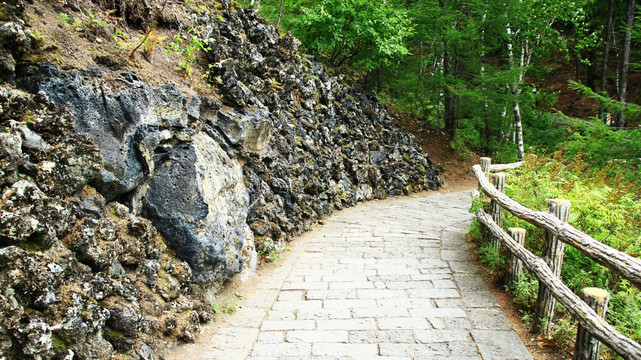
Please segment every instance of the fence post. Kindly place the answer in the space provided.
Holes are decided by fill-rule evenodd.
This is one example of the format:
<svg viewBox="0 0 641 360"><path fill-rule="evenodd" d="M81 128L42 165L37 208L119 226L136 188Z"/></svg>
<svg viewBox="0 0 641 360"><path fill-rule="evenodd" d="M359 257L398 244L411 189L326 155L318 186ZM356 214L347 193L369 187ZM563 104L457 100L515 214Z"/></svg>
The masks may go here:
<svg viewBox="0 0 641 360"><path fill-rule="evenodd" d="M493 198L490 203L490 214L495 222L499 227L503 227L503 209ZM503 193L505 192L505 187L506 173L498 173L492 175L492 182L496 189ZM496 236L491 236L491 242L495 250L499 251L500 245L500 241Z"/></svg>
<svg viewBox="0 0 641 360"><path fill-rule="evenodd" d="M591 334L579 324L578 326L574 360L598 360L599 358L600 343L597 339L593 338ZM609 294L606 290L592 287L582 289L581 297L600 317L604 318L608 306Z"/></svg>
<svg viewBox="0 0 641 360"><path fill-rule="evenodd" d="M491 163L491 158L487 157L482 157L479 159L481 168L486 175L490 172L489 171Z"/></svg>
<svg viewBox="0 0 641 360"><path fill-rule="evenodd" d="M551 293L540 280L539 283L539 289L534 317L533 327L532 331L536 333L540 332L544 334L549 334L554 313L555 300ZM553 234L547 231L546 236L546 242L543 251L542 257L546 262L556 277L560 276L563 260L565 244L557 239L557 237ZM571 204L570 201L562 199L550 199L548 202L548 211L564 222L568 222Z"/></svg>
<svg viewBox="0 0 641 360"><path fill-rule="evenodd" d="M507 257L505 278L504 282L509 288L513 287L523 270L523 264L521 260L517 257L510 251L508 251ZM516 242L523 246L525 241L526 230L522 228L509 228L508 233Z"/></svg>

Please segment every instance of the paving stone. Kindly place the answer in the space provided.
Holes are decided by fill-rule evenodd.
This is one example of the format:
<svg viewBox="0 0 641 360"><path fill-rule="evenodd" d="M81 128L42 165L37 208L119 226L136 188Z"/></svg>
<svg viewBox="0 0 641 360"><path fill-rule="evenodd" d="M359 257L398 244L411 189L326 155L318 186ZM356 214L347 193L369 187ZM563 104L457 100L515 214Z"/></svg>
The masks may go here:
<svg viewBox="0 0 641 360"><path fill-rule="evenodd" d="M431 284L432 283L434 288L441 289L441 288L445 289L450 288L457 288L457 284L454 281L447 279L448 280L436 279L435 280L431 280Z"/></svg>
<svg viewBox="0 0 641 360"><path fill-rule="evenodd" d="M263 331L259 333L259 334L257 342L260 343L280 343L284 342L286 333L283 331Z"/></svg>
<svg viewBox="0 0 641 360"><path fill-rule="evenodd" d="M495 296L488 290L479 291L470 293L462 293L461 297L465 306L469 308L478 308L499 307L498 301L497 301Z"/></svg>
<svg viewBox="0 0 641 360"><path fill-rule="evenodd" d="M422 274L410 275L410 279L412 280L421 281L432 281L432 282L436 280L450 280L452 279L452 275L448 273L420 273Z"/></svg>
<svg viewBox="0 0 641 360"><path fill-rule="evenodd" d="M370 299L357 299L337 300L328 300L323 300L323 308L346 308L350 309L355 308L363 308L363 307L367 308L376 307L376 300Z"/></svg>
<svg viewBox="0 0 641 360"><path fill-rule="evenodd" d="M310 320L333 319L347 319L352 318L352 311L355 311L356 309L352 310L345 308L324 308L320 309L302 309L296 312L297 319L304 320Z"/></svg>
<svg viewBox="0 0 641 360"><path fill-rule="evenodd" d="M483 330L510 330L512 329L505 315L501 309L469 309L468 313L474 329Z"/></svg>
<svg viewBox="0 0 641 360"><path fill-rule="evenodd" d="M306 300L318 300L341 299L356 299L356 289L331 289L329 290L308 290L306 294Z"/></svg>
<svg viewBox="0 0 641 360"><path fill-rule="evenodd" d="M286 309L279 309L275 310L273 309L268 312L266 320L282 321L285 320L296 320L300 319L299 314L301 310L293 308ZM308 319L311 320L313 319Z"/></svg>
<svg viewBox="0 0 641 360"><path fill-rule="evenodd" d="M501 360L505 359L522 360L529 360L533 358L529 353L516 333L512 331L502 331L502 332L482 330L472 330L472 336L478 346L480 354L484 360Z"/></svg>
<svg viewBox="0 0 641 360"><path fill-rule="evenodd" d="M455 289L411 289L407 290L409 297L414 298L434 299L443 298L456 298L460 297L459 292Z"/></svg>
<svg viewBox="0 0 641 360"><path fill-rule="evenodd" d="M417 342L424 343L436 343L447 342L445 343L454 342L469 342L471 339L469 331L461 330L428 330L421 329L412 331Z"/></svg>
<svg viewBox="0 0 641 360"><path fill-rule="evenodd" d="M252 352L252 356L274 356L278 358L281 358L285 356L303 356L311 354L311 344L307 343L290 343L268 344L259 343L254 345Z"/></svg>
<svg viewBox="0 0 641 360"><path fill-rule="evenodd" d="M349 343L368 343L372 344L385 343L414 343L413 335L411 330L376 330L372 331L349 331Z"/></svg>
<svg viewBox="0 0 641 360"><path fill-rule="evenodd" d="M343 290L344 289L373 289L375 285L371 282L366 281L364 282L360 282L354 281L352 282L337 282L331 283L329 284L329 288L330 290L339 289Z"/></svg>
<svg viewBox="0 0 641 360"><path fill-rule="evenodd" d="M409 317L409 312L407 308L403 307L377 307L375 308L356 308L352 309L352 316L355 318L374 318L397 317Z"/></svg>
<svg viewBox="0 0 641 360"><path fill-rule="evenodd" d="M285 282L282 286L282 290L300 290L321 289L328 289L328 282L313 282L297 281L295 282Z"/></svg>
<svg viewBox="0 0 641 360"><path fill-rule="evenodd" d="M320 300L310 300L304 299L306 300L278 301L271 307L275 310L286 309L317 309L323 307L323 302Z"/></svg>
<svg viewBox="0 0 641 360"><path fill-rule="evenodd" d="M288 331L286 335L286 342L296 342L319 343L347 343L348 339L348 332L346 331L333 330L329 331L303 330L299 331Z"/></svg>
<svg viewBox="0 0 641 360"><path fill-rule="evenodd" d="M312 355L319 355L342 356L346 357L369 356L377 355L379 352L377 344L354 344L332 343L314 343L312 350Z"/></svg>
<svg viewBox="0 0 641 360"><path fill-rule="evenodd" d="M312 320L264 320L261 326L261 331L278 330L298 330L315 329L315 322Z"/></svg>
<svg viewBox="0 0 641 360"><path fill-rule="evenodd" d="M357 297L360 299L388 299L392 298L394 299L401 298L405 298L408 296L404 290L377 289L357 289Z"/></svg>
<svg viewBox="0 0 641 360"><path fill-rule="evenodd" d="M372 330L376 329L376 324L374 319L343 319L337 320L332 319L328 320L317 320L317 329L320 330Z"/></svg>
<svg viewBox="0 0 641 360"><path fill-rule="evenodd" d="M482 290L487 290L487 286L480 276L477 274L455 273L454 276L454 280L458 286L459 290L463 293L471 293Z"/></svg>
<svg viewBox="0 0 641 360"><path fill-rule="evenodd" d="M386 356L403 356L415 358L429 358L434 354L431 350L429 345L421 344L403 344L387 343L379 344L380 354Z"/></svg>
<svg viewBox="0 0 641 360"><path fill-rule="evenodd" d="M436 288L431 281L404 281L400 282L396 281L385 282L387 289L415 289Z"/></svg>
<svg viewBox="0 0 641 360"><path fill-rule="evenodd" d="M373 281L372 279L368 279L368 276L364 275L356 275L351 273L344 275L340 276L332 275L322 276L322 280L331 284L335 283L348 282L364 282Z"/></svg>
<svg viewBox="0 0 641 360"><path fill-rule="evenodd" d="M453 273L479 273L479 271L475 264L470 261L448 261L449 266Z"/></svg>
<svg viewBox="0 0 641 360"><path fill-rule="evenodd" d="M301 290L294 290L292 291L281 291L278 296L278 300L281 301L288 301L303 300L306 292Z"/></svg>
<svg viewBox="0 0 641 360"><path fill-rule="evenodd" d="M467 339L459 341L452 341L447 344L449 350L452 357L474 357L479 355L479 351L475 343L471 342Z"/></svg>
<svg viewBox="0 0 641 360"><path fill-rule="evenodd" d="M382 318L378 319L378 325L381 330L392 329L427 329L431 327L425 317L404 317L402 318Z"/></svg>
<svg viewBox="0 0 641 360"><path fill-rule="evenodd" d="M466 317L467 315L463 309L459 308L417 308L415 309L410 309L409 312L412 317L437 317L441 318L446 317Z"/></svg>
<svg viewBox="0 0 641 360"><path fill-rule="evenodd" d="M441 258L442 260L451 261L469 261L471 260L469 251L467 249L459 250L445 250L445 249L441 251Z"/></svg>
<svg viewBox="0 0 641 360"><path fill-rule="evenodd" d="M440 320L445 327L443 328L450 330L471 330L472 328L472 324L469 318L440 318ZM433 319L435 318L430 318Z"/></svg>
<svg viewBox="0 0 641 360"><path fill-rule="evenodd" d="M463 303L461 299L455 299L449 298L451 299L435 299L434 302L437 308L463 308Z"/></svg>

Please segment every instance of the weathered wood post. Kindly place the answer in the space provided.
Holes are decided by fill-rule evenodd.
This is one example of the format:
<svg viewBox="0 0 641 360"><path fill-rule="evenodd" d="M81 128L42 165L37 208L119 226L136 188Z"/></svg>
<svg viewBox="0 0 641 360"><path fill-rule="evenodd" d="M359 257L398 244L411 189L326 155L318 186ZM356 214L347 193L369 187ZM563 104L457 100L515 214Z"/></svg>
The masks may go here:
<svg viewBox="0 0 641 360"><path fill-rule="evenodd" d="M540 332L544 334L549 334L554 313L555 300L552 294L543 282L539 281L539 288L532 331L536 333ZM553 233L548 231L546 234L546 244L545 244L542 257L546 262L556 277L560 277L563 260L565 244L558 240L557 236ZM571 204L570 201L562 199L550 199L548 202L548 212L554 215L564 223L568 222Z"/></svg>
<svg viewBox="0 0 641 360"><path fill-rule="evenodd" d="M489 179L489 170L491 163L491 158L487 157L481 157L479 160L480 166L486 178ZM491 236L484 226L481 226L481 235L484 241L489 241ZM483 202L487 202L487 196L483 193L482 188L480 182L478 188L480 194L480 198Z"/></svg>
<svg viewBox="0 0 641 360"><path fill-rule="evenodd" d="M596 339L584 328L580 324L578 326L574 360L598 360L599 358L600 342ZM592 287L582 289L581 297L596 313L599 317L604 318L608 306L609 294L606 290Z"/></svg>
<svg viewBox="0 0 641 360"><path fill-rule="evenodd" d="M482 157L479 159L481 168L486 175L486 177L489 173L491 162L491 158L487 157Z"/></svg>
<svg viewBox="0 0 641 360"><path fill-rule="evenodd" d="M504 283L510 288L514 286L519 276L523 271L523 264L521 260L517 257L510 251L508 251L507 258L506 271ZM525 241L526 230L522 228L509 228L508 233L519 245L523 246Z"/></svg>
<svg viewBox="0 0 641 360"><path fill-rule="evenodd" d="M494 221L499 227L503 227L503 209L493 198L490 203L490 213ZM498 173L492 175L492 182L496 189L503 193L505 192L505 187L506 173ZM494 248L498 251L500 247L500 241L496 236L491 236L490 240Z"/></svg>

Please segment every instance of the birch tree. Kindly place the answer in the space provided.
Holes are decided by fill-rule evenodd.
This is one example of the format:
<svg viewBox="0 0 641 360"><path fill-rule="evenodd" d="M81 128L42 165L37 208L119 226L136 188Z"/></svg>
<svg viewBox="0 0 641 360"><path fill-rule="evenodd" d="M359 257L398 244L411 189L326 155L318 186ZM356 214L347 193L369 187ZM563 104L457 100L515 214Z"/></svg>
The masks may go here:
<svg viewBox="0 0 641 360"><path fill-rule="evenodd" d="M512 107L514 120L515 138L517 144L518 160L522 160L524 155L523 122L521 111L521 104L522 87L524 83L527 70L538 49L550 46L562 39L558 31L551 26L560 18L566 19L582 5L580 1L570 2L559 0L513 0L502 3L505 10L505 45L509 67L515 72L514 80L508 85L513 96Z"/></svg>
<svg viewBox="0 0 641 360"><path fill-rule="evenodd" d="M632 31L634 24L634 13L636 6L636 0L628 0L628 5L626 25L625 35L623 47L622 58L621 73L619 85L619 102L625 107L628 83L628 75L630 60L630 54L632 38ZM625 127L625 112L621 110L618 116L617 126L621 128Z"/></svg>

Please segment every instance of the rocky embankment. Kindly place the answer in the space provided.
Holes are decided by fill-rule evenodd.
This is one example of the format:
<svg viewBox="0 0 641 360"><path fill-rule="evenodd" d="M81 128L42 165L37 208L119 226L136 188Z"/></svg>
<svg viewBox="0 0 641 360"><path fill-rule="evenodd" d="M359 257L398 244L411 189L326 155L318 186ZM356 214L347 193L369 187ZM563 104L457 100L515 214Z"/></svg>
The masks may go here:
<svg viewBox="0 0 641 360"><path fill-rule="evenodd" d="M224 281L238 273L249 277L255 269L257 256L277 253L285 243L334 211L367 200L438 188L440 182L430 160L413 137L397 129L385 107L342 75L335 75L310 57L299 54L299 41L289 35L282 37L251 10L236 10L223 0L221 16L198 20L209 30L210 81L217 87L222 97L211 98L184 94L172 85L153 87L131 72L115 72L97 67L65 70L52 64L20 62L33 40L27 25L17 18L0 26L0 73L4 81L0 93L0 359L107 359L117 352L126 358L155 359L155 350L162 338L191 341L201 323L211 319L213 297Z"/></svg>

